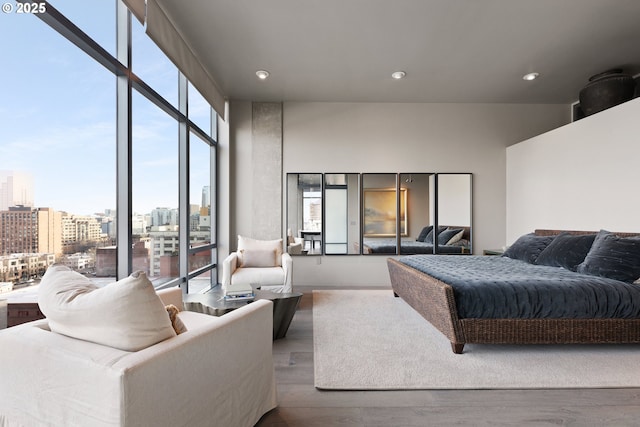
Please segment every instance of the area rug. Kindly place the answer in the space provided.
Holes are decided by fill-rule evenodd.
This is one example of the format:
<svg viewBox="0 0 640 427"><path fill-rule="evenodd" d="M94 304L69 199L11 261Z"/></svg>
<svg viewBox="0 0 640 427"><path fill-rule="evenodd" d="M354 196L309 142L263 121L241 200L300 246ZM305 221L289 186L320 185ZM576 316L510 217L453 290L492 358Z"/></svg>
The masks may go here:
<svg viewBox="0 0 640 427"><path fill-rule="evenodd" d="M322 291L314 290L313 295L314 382L317 389L346 390L465 389L596 388L640 387L640 345L466 345L462 355L452 353L449 341L400 298L394 297L391 290L340 290Z"/></svg>

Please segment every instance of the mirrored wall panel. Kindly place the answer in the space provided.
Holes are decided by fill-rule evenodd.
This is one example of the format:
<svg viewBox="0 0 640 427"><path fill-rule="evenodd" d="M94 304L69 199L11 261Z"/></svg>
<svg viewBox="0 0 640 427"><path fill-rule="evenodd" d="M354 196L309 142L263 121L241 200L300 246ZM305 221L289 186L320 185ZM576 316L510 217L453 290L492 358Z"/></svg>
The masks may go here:
<svg viewBox="0 0 640 427"><path fill-rule="evenodd" d="M291 255L363 255L472 254L472 173L431 173L421 172L416 173L288 173L286 177L287 249Z"/></svg>
<svg viewBox="0 0 640 427"><path fill-rule="evenodd" d="M445 173L437 175L437 221L439 229L437 253L447 254L472 253L472 174L466 173Z"/></svg>
<svg viewBox="0 0 640 427"><path fill-rule="evenodd" d="M362 221L363 225L362 254L396 254L397 235L406 236L408 232L407 203L408 196L406 188L400 190L399 195L396 188L397 174L389 173L364 173L362 177Z"/></svg>
<svg viewBox="0 0 640 427"><path fill-rule="evenodd" d="M319 173L292 173L287 175L287 251L292 255L322 255L323 237L322 210L323 202L322 193L323 175Z"/></svg>
<svg viewBox="0 0 640 427"><path fill-rule="evenodd" d="M400 238L400 254L432 254L434 250L433 245L433 234L428 234L433 228L435 218L434 215L434 195L432 189L434 185L434 180L435 174L431 173L404 173L399 175L399 184L401 191L406 191L407 196L407 216L410 220L408 223L408 234Z"/></svg>
<svg viewBox="0 0 640 427"><path fill-rule="evenodd" d="M324 187L324 205L325 209L324 222L324 253L328 255L343 254L359 254L360 226L360 190L359 173L326 173Z"/></svg>

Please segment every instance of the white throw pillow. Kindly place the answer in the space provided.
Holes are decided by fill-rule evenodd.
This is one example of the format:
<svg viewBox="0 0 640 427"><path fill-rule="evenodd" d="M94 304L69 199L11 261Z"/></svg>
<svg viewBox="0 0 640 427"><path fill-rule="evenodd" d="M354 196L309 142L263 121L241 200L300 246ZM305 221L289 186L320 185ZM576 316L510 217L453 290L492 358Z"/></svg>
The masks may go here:
<svg viewBox="0 0 640 427"><path fill-rule="evenodd" d="M274 267L278 265L275 249L263 250L258 250L242 249L238 251L238 258L240 262L240 266L245 268L254 267L264 268L267 267Z"/></svg>
<svg viewBox="0 0 640 427"><path fill-rule="evenodd" d="M164 305L144 272L138 271L126 278L102 287L96 286L87 278L63 265L55 265L49 267L40 284L38 301L41 311L48 318L50 328L53 332L127 351L138 351L176 335Z"/></svg>
<svg viewBox="0 0 640 427"><path fill-rule="evenodd" d="M464 235L464 229L461 230L450 238L451 239L447 241L446 245L452 245L457 242L461 240L463 235Z"/></svg>
<svg viewBox="0 0 640 427"><path fill-rule="evenodd" d="M283 243L283 239L267 240L259 240L251 238L238 235L238 245L237 249L239 253L242 250L275 250L276 264L275 266L282 266L282 254L283 252L282 247Z"/></svg>

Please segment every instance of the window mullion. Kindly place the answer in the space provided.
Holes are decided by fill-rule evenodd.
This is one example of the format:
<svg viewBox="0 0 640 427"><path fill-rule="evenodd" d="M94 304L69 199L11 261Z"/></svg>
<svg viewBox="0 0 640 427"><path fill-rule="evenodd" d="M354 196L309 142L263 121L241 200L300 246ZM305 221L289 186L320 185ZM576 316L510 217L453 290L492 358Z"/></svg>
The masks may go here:
<svg viewBox="0 0 640 427"><path fill-rule="evenodd" d="M189 222L190 218L189 171L189 130L186 121L180 119L179 124L179 249L179 274L181 279L184 280L183 293L189 293L189 284L187 278L189 271L189 259L190 231ZM188 79L181 73L179 73L178 104L179 111L186 117L188 117Z"/></svg>
<svg viewBox="0 0 640 427"><path fill-rule="evenodd" d="M121 279L131 274L132 264L132 192L132 93L131 81L128 74L116 75L116 166L117 210L116 214L117 238L117 259L116 263L117 279ZM121 2L117 2L116 31L117 42L116 47L119 62L123 64L130 70L131 62L131 20L129 11Z"/></svg>

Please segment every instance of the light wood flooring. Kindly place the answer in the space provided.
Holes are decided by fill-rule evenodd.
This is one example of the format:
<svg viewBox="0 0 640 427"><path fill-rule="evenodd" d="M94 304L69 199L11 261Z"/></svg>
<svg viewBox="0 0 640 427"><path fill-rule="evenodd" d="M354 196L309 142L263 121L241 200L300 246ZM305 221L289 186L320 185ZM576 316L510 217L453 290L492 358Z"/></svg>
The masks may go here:
<svg viewBox="0 0 640 427"><path fill-rule="evenodd" d="M392 427L401 426L589 426L640 426L640 389L565 389L543 390L429 390L407 391L321 391L314 388L312 304L312 287L295 287L304 294L286 337L274 342L273 351L279 406L265 415L258 423L258 427L287 426L291 427L368 426Z"/></svg>

